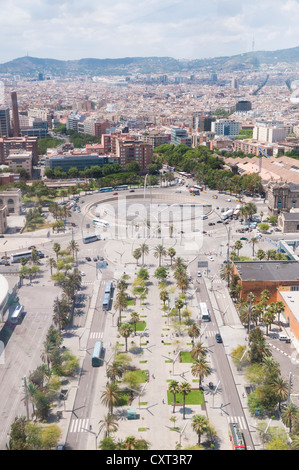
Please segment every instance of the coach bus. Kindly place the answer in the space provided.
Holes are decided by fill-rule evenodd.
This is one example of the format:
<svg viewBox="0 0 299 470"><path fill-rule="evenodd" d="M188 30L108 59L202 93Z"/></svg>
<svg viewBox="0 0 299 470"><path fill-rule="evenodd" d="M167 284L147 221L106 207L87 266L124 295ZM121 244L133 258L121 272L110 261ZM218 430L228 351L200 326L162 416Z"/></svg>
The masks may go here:
<svg viewBox="0 0 299 470"><path fill-rule="evenodd" d="M113 187L102 187L104 188L100 188L99 191L100 193L107 192L111 192L113 191Z"/></svg>
<svg viewBox="0 0 299 470"><path fill-rule="evenodd" d="M83 239L82 240L84 244L86 244L94 242L99 240L102 238L98 235L90 235L83 237Z"/></svg>
<svg viewBox="0 0 299 470"><path fill-rule="evenodd" d="M11 261L12 263L16 263L20 262L21 258L30 259L32 255L32 251L25 251L27 252L16 253L11 255ZM44 258L45 255L41 252L38 252L39 259L40 258Z"/></svg>
<svg viewBox="0 0 299 470"><path fill-rule="evenodd" d="M94 346L94 348L92 356L92 366L94 367L98 367L102 365L103 361L103 360L101 357L103 349L103 344L101 341L97 341Z"/></svg>
<svg viewBox="0 0 299 470"><path fill-rule="evenodd" d="M18 305L15 309L10 318L10 322L14 324L17 324L23 311L23 307L22 305Z"/></svg>
<svg viewBox="0 0 299 470"><path fill-rule="evenodd" d="M102 306L103 310L107 310L110 308L110 304L112 296L113 290L113 286L112 282L107 282L105 288L105 289Z"/></svg>
<svg viewBox="0 0 299 470"><path fill-rule="evenodd" d="M246 446L243 434L241 432L238 423L231 423L229 424L230 432L230 439L232 443L232 446L233 450L246 450Z"/></svg>
<svg viewBox="0 0 299 470"><path fill-rule="evenodd" d="M202 302L199 304L201 316L201 320L204 322L206 322L210 321L210 315L208 309L208 308L205 302Z"/></svg>
<svg viewBox="0 0 299 470"><path fill-rule="evenodd" d="M121 186L116 186L115 185L114 190L119 191L123 190L127 190L129 189L128 185L119 185Z"/></svg>
<svg viewBox="0 0 299 470"><path fill-rule="evenodd" d="M94 219L93 221L93 225L98 226L104 227L108 228L109 227L109 223L107 221L100 219Z"/></svg>

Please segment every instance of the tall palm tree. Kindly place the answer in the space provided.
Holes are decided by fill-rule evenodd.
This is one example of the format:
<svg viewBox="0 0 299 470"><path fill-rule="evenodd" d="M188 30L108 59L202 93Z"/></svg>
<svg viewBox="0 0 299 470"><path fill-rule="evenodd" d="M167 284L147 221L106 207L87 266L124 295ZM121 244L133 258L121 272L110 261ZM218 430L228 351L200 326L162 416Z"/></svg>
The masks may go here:
<svg viewBox="0 0 299 470"><path fill-rule="evenodd" d="M78 244L75 240L71 240L68 246L68 248L72 253L73 257L76 257L76 264L77 262L77 254L79 250L79 246Z"/></svg>
<svg viewBox="0 0 299 470"><path fill-rule="evenodd" d="M114 303L114 307L119 310L119 318L118 323L120 326L121 320L121 313L127 306L127 295L125 292L121 291L119 291L116 296L116 299Z"/></svg>
<svg viewBox="0 0 299 470"><path fill-rule="evenodd" d="M271 384L272 388L273 386L273 391L276 393L279 398L279 411L281 411L281 402L286 400L288 396L289 389L288 384L288 382L284 380L281 376L277 376L279 377L275 377Z"/></svg>
<svg viewBox="0 0 299 470"><path fill-rule="evenodd" d="M141 250L140 248L136 248L133 252L133 256L136 260L137 264L138 267L138 261L139 259L142 255Z"/></svg>
<svg viewBox="0 0 299 470"><path fill-rule="evenodd" d="M125 352L127 352L127 343L128 337L132 334L133 330L133 328L131 324L127 322L122 324L121 325L119 328L119 334L125 338Z"/></svg>
<svg viewBox="0 0 299 470"><path fill-rule="evenodd" d="M205 345L201 342L197 342L193 348L191 352L191 355L192 359L197 360L201 357L205 357L208 353L208 348L204 346Z"/></svg>
<svg viewBox="0 0 299 470"><path fill-rule="evenodd" d="M108 407L110 414L113 414L113 407L118 404L118 403L120 399L120 390L118 384L114 382L115 383L109 383L106 385L106 389L102 392L101 397L101 401L104 405Z"/></svg>
<svg viewBox="0 0 299 470"><path fill-rule="evenodd" d="M140 319L140 318L137 312L133 311L131 314L131 322L133 323L134 327L134 333L136 337L136 329L137 323Z"/></svg>
<svg viewBox="0 0 299 470"><path fill-rule="evenodd" d="M110 433L112 432L116 432L118 428L118 424L115 415L108 413L104 418L104 419L99 421L100 426L99 428L99 432L101 432L104 428L105 432L105 437L109 437Z"/></svg>
<svg viewBox="0 0 299 470"><path fill-rule="evenodd" d="M209 427L209 423L208 418L202 415L195 415L192 419L192 427L193 431L197 434L198 438L198 445L200 445L201 441L201 436L206 433L208 432Z"/></svg>
<svg viewBox="0 0 299 470"><path fill-rule="evenodd" d="M47 266L51 267L50 268L50 273L52 277L52 273L53 267L56 267L56 262L54 258L48 258L47 263L46 262Z"/></svg>
<svg viewBox="0 0 299 470"><path fill-rule="evenodd" d="M196 323L194 323L189 327L188 334L192 340L192 344L194 347L194 341L196 337L197 339L200 334L200 330Z"/></svg>
<svg viewBox="0 0 299 470"><path fill-rule="evenodd" d="M281 415L283 423L289 428L290 432L292 431L292 427L294 423L298 418L299 413L299 409L293 404L289 404L282 412L282 415Z"/></svg>
<svg viewBox="0 0 299 470"><path fill-rule="evenodd" d="M184 382L179 385L179 392L182 394L183 398L183 419L185 419L185 412L186 396L191 392L191 388L189 383L188 382Z"/></svg>
<svg viewBox="0 0 299 470"><path fill-rule="evenodd" d="M201 356L192 365L191 367L191 371L192 375L199 378L199 389L201 386L203 378L211 374L211 369L207 362L205 357Z"/></svg>
<svg viewBox="0 0 299 470"><path fill-rule="evenodd" d="M256 237L252 237L254 238L251 238L250 242L252 246L252 255L254 258L255 254L255 246L258 242L258 239Z"/></svg>
<svg viewBox="0 0 299 470"><path fill-rule="evenodd" d="M165 257L167 253L167 252L163 245L160 244L155 248L154 252L154 256L157 258L159 258L159 268L161 265L161 261L164 255Z"/></svg>
<svg viewBox="0 0 299 470"><path fill-rule="evenodd" d="M171 246L168 250L168 255L171 259L171 265L172 267L173 258L175 257L176 253L175 249L172 247Z"/></svg>
<svg viewBox="0 0 299 470"><path fill-rule="evenodd" d="M180 312L181 314L181 309L184 307L185 303L182 298L181 300L180 298L175 301L175 306L177 309L179 313L179 321L181 321L181 317Z"/></svg>
<svg viewBox="0 0 299 470"><path fill-rule="evenodd" d="M113 362L108 364L106 374L108 378L111 382L116 382L117 379L122 377L122 376L124 372L124 367L117 361L113 361Z"/></svg>
<svg viewBox="0 0 299 470"><path fill-rule="evenodd" d="M179 382L175 381L176 380L171 380L168 388L169 392L173 394L173 413L175 413L176 400L176 396L179 392Z"/></svg>
<svg viewBox="0 0 299 470"><path fill-rule="evenodd" d="M142 256L142 263L144 266L144 256L149 254L149 248L147 244L143 243L140 247L141 252Z"/></svg>
<svg viewBox="0 0 299 470"><path fill-rule="evenodd" d="M61 247L59 243L55 242L53 245L53 249L56 254L56 260L58 260L58 255L61 250Z"/></svg>

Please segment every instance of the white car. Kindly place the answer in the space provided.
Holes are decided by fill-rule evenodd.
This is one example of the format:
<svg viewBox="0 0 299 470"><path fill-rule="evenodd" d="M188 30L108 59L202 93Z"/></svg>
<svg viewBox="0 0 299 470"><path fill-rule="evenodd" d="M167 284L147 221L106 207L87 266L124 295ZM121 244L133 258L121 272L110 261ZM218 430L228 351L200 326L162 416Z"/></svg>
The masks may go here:
<svg viewBox="0 0 299 470"><path fill-rule="evenodd" d="M212 257L207 258L211 261L214 261L214 258Z"/></svg>
<svg viewBox="0 0 299 470"><path fill-rule="evenodd" d="M202 276L200 271L198 271L197 276L200 277Z"/></svg>
<svg viewBox="0 0 299 470"><path fill-rule="evenodd" d="M227 202L231 202L231 199L226 199Z"/></svg>
<svg viewBox="0 0 299 470"><path fill-rule="evenodd" d="M86 274L84 272L80 272L81 277L82 276L86 276Z"/></svg>

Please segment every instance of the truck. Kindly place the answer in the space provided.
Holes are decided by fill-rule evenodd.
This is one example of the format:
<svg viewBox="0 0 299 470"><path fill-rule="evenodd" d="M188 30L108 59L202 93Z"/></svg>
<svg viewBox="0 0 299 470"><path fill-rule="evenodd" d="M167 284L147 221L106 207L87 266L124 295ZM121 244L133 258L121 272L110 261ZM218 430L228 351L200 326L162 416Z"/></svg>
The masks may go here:
<svg viewBox="0 0 299 470"><path fill-rule="evenodd" d="M223 220L225 220L232 216L234 212L234 209L230 209L226 211L221 214L222 221Z"/></svg>

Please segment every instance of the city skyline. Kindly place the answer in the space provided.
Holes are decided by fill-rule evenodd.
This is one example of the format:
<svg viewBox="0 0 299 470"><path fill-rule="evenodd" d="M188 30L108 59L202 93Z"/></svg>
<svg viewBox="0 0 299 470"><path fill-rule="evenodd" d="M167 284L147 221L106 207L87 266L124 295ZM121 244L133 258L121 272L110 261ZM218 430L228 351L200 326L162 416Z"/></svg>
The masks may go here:
<svg viewBox="0 0 299 470"><path fill-rule="evenodd" d="M0 22L0 42L5 45L0 56L0 63L4 63L19 57L27 56L71 60L91 57L106 58L167 56L179 59L190 59L236 55L254 50L276 50L298 46L297 29L297 20L299 16L299 0L288 0L284 2L264 0L260 3L255 0L248 4L234 0L218 1L172 0L162 3L158 0L144 1L128 0L127 2L117 1L106 7L105 2L91 0L87 3L83 4L77 0L54 1L44 0L35 1L29 0L5 2L0 0L1 15Z"/></svg>

